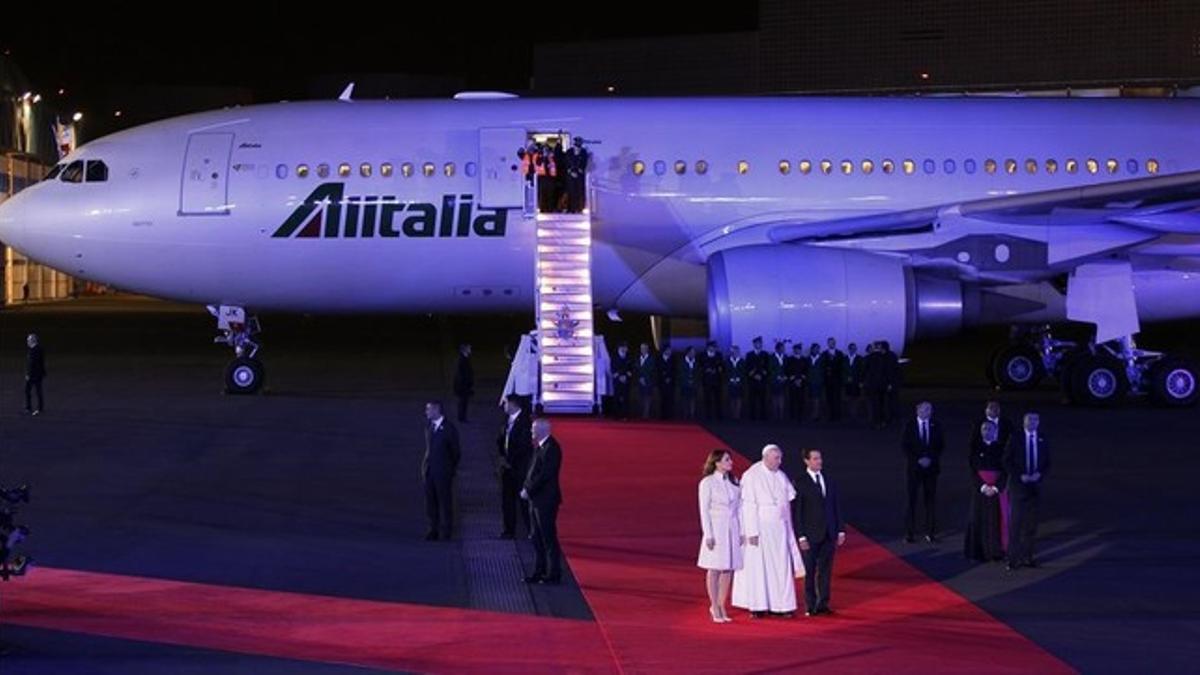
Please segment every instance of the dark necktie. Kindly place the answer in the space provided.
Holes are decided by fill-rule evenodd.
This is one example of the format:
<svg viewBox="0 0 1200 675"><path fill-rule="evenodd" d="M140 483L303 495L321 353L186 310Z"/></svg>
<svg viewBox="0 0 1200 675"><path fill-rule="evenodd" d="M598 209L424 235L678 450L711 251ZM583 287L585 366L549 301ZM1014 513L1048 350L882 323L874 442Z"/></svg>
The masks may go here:
<svg viewBox="0 0 1200 675"><path fill-rule="evenodd" d="M1037 473L1037 457L1036 436L1030 433L1027 437L1027 470L1031 473Z"/></svg>
<svg viewBox="0 0 1200 675"><path fill-rule="evenodd" d="M824 483L820 473L815 474L816 482L818 485L822 495L824 498L826 495L826 491Z"/></svg>
<svg viewBox="0 0 1200 675"><path fill-rule="evenodd" d="M921 440L923 445L928 446L929 444L929 440L927 426L928 423L922 419L920 426Z"/></svg>

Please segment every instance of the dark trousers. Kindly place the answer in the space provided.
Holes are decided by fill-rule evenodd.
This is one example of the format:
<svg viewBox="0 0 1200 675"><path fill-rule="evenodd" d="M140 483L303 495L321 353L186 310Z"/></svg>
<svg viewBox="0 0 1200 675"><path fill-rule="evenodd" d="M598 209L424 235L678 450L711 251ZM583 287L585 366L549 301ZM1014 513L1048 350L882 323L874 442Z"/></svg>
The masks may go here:
<svg viewBox="0 0 1200 675"><path fill-rule="evenodd" d="M40 411L43 409L43 391L41 379L27 379L25 383L25 411L35 410ZM37 403L37 407L32 409L31 402L31 393L36 391Z"/></svg>
<svg viewBox="0 0 1200 675"><path fill-rule="evenodd" d="M452 479L434 476L426 476L424 483L427 516L429 521L429 531L437 534L443 538L450 538L453 524L452 507L453 496L452 487Z"/></svg>
<svg viewBox="0 0 1200 675"><path fill-rule="evenodd" d="M749 395L750 419L755 420L767 420L767 388L765 383L755 383L751 382L749 389Z"/></svg>
<svg viewBox="0 0 1200 675"><path fill-rule="evenodd" d="M722 416L721 407L720 385L716 383L705 385L703 390L704 408L704 414L706 419L721 419Z"/></svg>
<svg viewBox="0 0 1200 675"><path fill-rule="evenodd" d="M468 411L470 396L458 396L458 422L468 422Z"/></svg>
<svg viewBox="0 0 1200 675"><path fill-rule="evenodd" d="M672 419L675 415L675 392L673 387L671 388L664 388L660 389L660 418L664 420Z"/></svg>
<svg viewBox="0 0 1200 675"><path fill-rule="evenodd" d="M539 575L554 579L561 578L561 554L557 534L557 527L556 522L559 505L554 505L532 508L533 530L533 540L536 558L534 576Z"/></svg>
<svg viewBox="0 0 1200 675"><path fill-rule="evenodd" d="M916 532L916 515L918 496L919 491L923 492L924 516L923 528L926 535L933 536L936 532L936 488L938 473L933 471L916 468L909 468L907 475L907 506L905 518L906 536L914 536Z"/></svg>
<svg viewBox="0 0 1200 675"><path fill-rule="evenodd" d="M889 423L890 419L889 409L890 407L890 394L886 390L880 389L870 389L866 391L869 410L870 422L871 426L883 426Z"/></svg>
<svg viewBox="0 0 1200 675"><path fill-rule="evenodd" d="M830 421L838 421L841 417L841 387L839 383L835 382L825 384L825 395L827 402L828 413Z"/></svg>
<svg viewBox="0 0 1200 675"><path fill-rule="evenodd" d="M1036 535L1040 498L1040 490L1038 486L1031 487L1023 485L1009 490L1011 502L1011 517L1008 550L1008 564L1027 564L1034 559L1034 543Z"/></svg>
<svg viewBox="0 0 1200 675"><path fill-rule="evenodd" d="M524 473L517 468L506 470L502 470L500 475L503 525L503 533L514 536L518 514L526 532L532 532L531 527L528 503L519 498L519 493L522 488Z"/></svg>
<svg viewBox="0 0 1200 675"><path fill-rule="evenodd" d="M626 419L629 415L630 389L629 385L616 385L613 391L613 416L619 419Z"/></svg>
<svg viewBox="0 0 1200 675"><path fill-rule="evenodd" d="M804 420L805 400L804 385L799 386L794 385L790 387L789 396L789 415L791 419L798 422Z"/></svg>
<svg viewBox="0 0 1200 675"><path fill-rule="evenodd" d="M826 536L823 541L815 544L811 543L808 551L801 551L803 561L806 567L805 586L805 602L807 610L811 612L829 609L829 604L834 553L836 548L836 534Z"/></svg>

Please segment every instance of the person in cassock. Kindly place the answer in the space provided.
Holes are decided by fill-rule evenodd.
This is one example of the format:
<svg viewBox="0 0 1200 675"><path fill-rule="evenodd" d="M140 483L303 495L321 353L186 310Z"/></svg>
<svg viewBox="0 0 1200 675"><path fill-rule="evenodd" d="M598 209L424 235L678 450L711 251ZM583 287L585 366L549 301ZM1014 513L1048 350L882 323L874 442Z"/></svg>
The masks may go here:
<svg viewBox="0 0 1200 675"><path fill-rule="evenodd" d="M701 568L707 570L706 585L710 602L710 614L714 623L731 622L725 608L734 571L741 568L744 542L740 526L740 488L734 475L732 454L729 450L719 449L710 452L703 469L703 477L699 485L699 509L702 531L702 539L697 564Z"/></svg>
<svg viewBox="0 0 1200 675"><path fill-rule="evenodd" d="M795 579L805 575L805 567L793 532L791 503L797 494L791 481L781 468L783 451L776 445L766 445L762 451L762 460L750 467L742 476L742 531L747 541L743 554L743 567L734 574L733 605L749 610L753 618L760 618L769 613L790 618L797 608Z"/></svg>
<svg viewBox="0 0 1200 675"><path fill-rule="evenodd" d="M1003 447L998 439L999 430L997 425L989 420L981 423L978 436L972 438L969 461L972 489L964 545L964 554L968 559L988 562L1004 560L1008 535L1008 494L1006 490L1007 476L1004 467Z"/></svg>

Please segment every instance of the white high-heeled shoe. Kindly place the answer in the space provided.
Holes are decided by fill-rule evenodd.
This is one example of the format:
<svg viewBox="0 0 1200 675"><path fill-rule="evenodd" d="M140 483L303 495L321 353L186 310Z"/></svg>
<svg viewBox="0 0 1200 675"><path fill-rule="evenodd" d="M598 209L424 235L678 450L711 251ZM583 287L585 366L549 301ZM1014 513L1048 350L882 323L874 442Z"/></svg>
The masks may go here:
<svg viewBox="0 0 1200 675"><path fill-rule="evenodd" d="M710 607L710 615L712 619L713 623L726 623L721 617L719 617L714 609Z"/></svg>

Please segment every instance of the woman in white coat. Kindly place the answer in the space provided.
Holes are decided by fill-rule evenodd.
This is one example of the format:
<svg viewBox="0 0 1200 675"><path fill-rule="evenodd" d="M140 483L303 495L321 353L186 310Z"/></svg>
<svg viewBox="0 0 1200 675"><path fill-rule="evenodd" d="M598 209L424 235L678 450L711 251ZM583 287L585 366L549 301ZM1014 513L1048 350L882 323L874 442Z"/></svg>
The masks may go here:
<svg viewBox="0 0 1200 675"><path fill-rule="evenodd" d="M743 539L740 526L740 488L732 472L733 462L731 451L718 449L711 452L704 466L702 479L699 484L699 510L703 533L697 565L707 571L707 590L711 605L710 614L714 623L731 622L725 610L734 570L741 568Z"/></svg>

